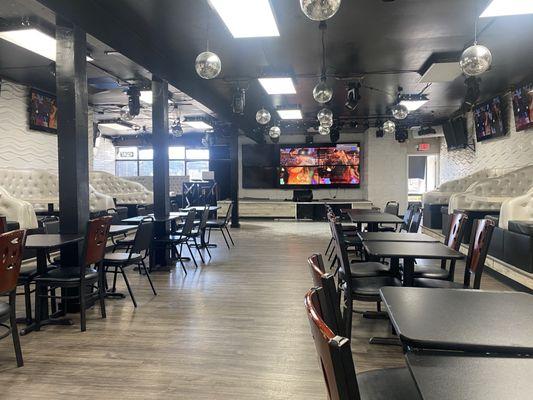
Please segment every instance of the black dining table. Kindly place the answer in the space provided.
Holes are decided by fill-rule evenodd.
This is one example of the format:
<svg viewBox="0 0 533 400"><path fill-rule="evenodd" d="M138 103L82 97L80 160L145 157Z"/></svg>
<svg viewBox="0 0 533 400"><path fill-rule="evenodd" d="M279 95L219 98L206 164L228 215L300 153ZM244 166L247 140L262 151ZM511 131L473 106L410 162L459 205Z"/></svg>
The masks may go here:
<svg viewBox="0 0 533 400"><path fill-rule="evenodd" d="M427 259L456 260L465 258L463 254L450 248L439 242L410 242L376 241L363 241L364 250L372 257L377 258L391 258L391 271L398 271L399 265L399 259L403 259L403 286L413 286L413 279L415 259Z"/></svg>
<svg viewBox="0 0 533 400"><path fill-rule="evenodd" d="M420 233L411 233L403 232L399 233L395 232L358 232L357 234L362 241L397 242L439 242L439 240L432 237L428 235Z"/></svg>
<svg viewBox="0 0 533 400"><path fill-rule="evenodd" d="M533 398L533 359L528 357L517 357L486 355L477 355L461 353L416 351L406 353L407 364L419 392L423 400L456 400L460 399L477 400L529 400Z"/></svg>
<svg viewBox="0 0 533 400"><path fill-rule="evenodd" d="M133 225L111 225L110 227L109 234L112 236L121 234L125 234L131 231L136 229L137 227Z"/></svg>
<svg viewBox="0 0 533 400"><path fill-rule="evenodd" d="M517 292L502 292L460 289L441 289L394 287L385 287L380 290L381 297L387 310L391 322L404 348L428 349L485 353L484 352L533 355L533 295Z"/></svg>
<svg viewBox="0 0 533 400"><path fill-rule="evenodd" d="M183 218L187 216L187 212L170 212L169 215L161 219L156 219L154 215L155 214L150 214L142 216L137 216L124 219L121 222L125 224L138 225L143 219L151 217L156 222L166 222L174 220Z"/></svg>
<svg viewBox="0 0 533 400"><path fill-rule="evenodd" d="M36 250L37 271L39 275L47 273L47 253L81 241L85 238L77 234L35 234L33 235L28 235L26 239L25 248ZM41 326L46 325L70 325L73 323L68 319L57 319L55 315L51 316L49 313L47 298L39 295L46 295L46 291L35 291L35 304L40 301L41 307ZM35 330L36 326L35 323L31 323L20 331L21 335L25 335Z"/></svg>
<svg viewBox="0 0 533 400"><path fill-rule="evenodd" d="M352 223L356 224L360 232L363 223L367 224L369 232L374 232L378 230L378 224L395 224L397 225L403 223L403 219L399 218L398 216L387 213L378 212L374 212L370 210L347 210L346 214L348 215Z"/></svg>

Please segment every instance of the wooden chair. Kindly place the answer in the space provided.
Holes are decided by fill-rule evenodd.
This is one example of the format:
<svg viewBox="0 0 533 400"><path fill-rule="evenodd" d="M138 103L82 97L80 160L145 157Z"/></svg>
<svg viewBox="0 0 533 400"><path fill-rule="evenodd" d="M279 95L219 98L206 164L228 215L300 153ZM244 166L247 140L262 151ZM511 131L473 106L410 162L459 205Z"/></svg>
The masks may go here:
<svg viewBox="0 0 533 400"><path fill-rule="evenodd" d="M377 370L356 374L349 339L336 334L324 320L324 309L320 301L321 288L313 288L305 296L305 306L319 360L319 364L325 381L328 398L334 400L416 400L421 398L414 382L407 368L397 368Z"/></svg>
<svg viewBox="0 0 533 400"><path fill-rule="evenodd" d="M211 235L211 232L213 229L218 230L221 232L228 249L230 249L229 243L227 239L229 238L233 246L236 246L233 240L228 227L231 220L233 205L233 203L230 203L224 219L212 220L207 220L206 227L208 231L208 236L207 243L209 243ZM227 234L228 237L226 237L226 232Z"/></svg>
<svg viewBox="0 0 533 400"><path fill-rule="evenodd" d="M440 267L431 265L415 265L414 277L454 281L455 266L456 260L450 260L449 271L447 268L447 261L442 259ZM444 241L445 245L456 251L459 250L464 233L464 229L468 218L467 213L455 212L451 218L449 231Z"/></svg>
<svg viewBox="0 0 533 400"><path fill-rule="evenodd" d="M466 263L463 283L458 283L451 281L423 278L414 278L414 285L419 287L434 288L463 289L473 288L479 290L484 266L494 227L494 222L487 219L480 219L475 221L472 231Z"/></svg>
<svg viewBox="0 0 533 400"><path fill-rule="evenodd" d="M88 222L83 251L80 265L68 266L62 263L61 268L47 271L46 273L35 278L37 293L46 291L47 295L41 295L42 297L55 298L55 295L48 295L48 290L74 288L78 290L78 294L62 296L63 309L67 310L66 304L68 300L79 299L80 305L80 325L81 331L86 331L86 309L88 300L99 299L102 318L106 318L105 303L105 274L103 263L112 216L104 216ZM41 306L41 301L36 301L36 330L40 330ZM91 292L91 288L97 287L95 291Z"/></svg>
<svg viewBox="0 0 533 400"><path fill-rule="evenodd" d="M8 303L0 302L0 325L8 330L5 334L0 335L0 340L11 334L14 346L18 368L23 366L23 358L18 333L16 319L16 288L22 260L22 256L25 240L25 230L17 230L6 233L0 235L0 295L8 295L9 299ZM9 319L9 326L5 323Z"/></svg>

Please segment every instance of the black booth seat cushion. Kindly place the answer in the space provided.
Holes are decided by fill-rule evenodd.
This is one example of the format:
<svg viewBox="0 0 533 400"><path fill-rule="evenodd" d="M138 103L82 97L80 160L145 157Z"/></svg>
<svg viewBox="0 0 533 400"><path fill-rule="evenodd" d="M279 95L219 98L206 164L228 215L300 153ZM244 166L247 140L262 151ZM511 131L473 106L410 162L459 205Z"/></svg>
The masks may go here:
<svg viewBox="0 0 533 400"><path fill-rule="evenodd" d="M3 322L9 319L10 313L10 309L9 304L8 304L4 302L0 301L0 322Z"/></svg>
<svg viewBox="0 0 533 400"><path fill-rule="evenodd" d="M412 377L407 368L390 368L365 372L357 374L357 382L362 399L387 400L417 400L421 399Z"/></svg>
<svg viewBox="0 0 533 400"><path fill-rule="evenodd" d="M533 237L533 221L509 221L508 224L509 231Z"/></svg>
<svg viewBox="0 0 533 400"><path fill-rule="evenodd" d="M20 228L20 224L18 222L14 221L7 221L7 230L9 231L18 230Z"/></svg>
<svg viewBox="0 0 533 400"><path fill-rule="evenodd" d="M70 282L74 283L80 280L79 270L78 266L73 268L60 268L49 271L45 274L39 276L35 278L35 282L52 282L57 281L66 282ZM85 279L89 281L93 281L98 279L98 273L95 269L91 268L86 268Z"/></svg>
<svg viewBox="0 0 533 400"><path fill-rule="evenodd" d="M365 296L374 296L379 298L379 291L382 287L391 286L401 286L401 281L396 278L388 276L380 276L376 277L352 278L352 293L356 295Z"/></svg>
<svg viewBox="0 0 533 400"><path fill-rule="evenodd" d="M354 278L360 278L378 276L390 274L390 269L387 265L377 262L351 262L350 268L351 276Z"/></svg>
<svg viewBox="0 0 533 400"><path fill-rule="evenodd" d="M449 276L449 272L447 269L443 269L439 266L423 265L415 265L414 274L415 277L425 277L423 278L446 280Z"/></svg>
<svg viewBox="0 0 533 400"><path fill-rule="evenodd" d="M436 279L420 278L414 278L414 286L417 287L433 288L454 289L463 289L466 287L462 284L445 280Z"/></svg>

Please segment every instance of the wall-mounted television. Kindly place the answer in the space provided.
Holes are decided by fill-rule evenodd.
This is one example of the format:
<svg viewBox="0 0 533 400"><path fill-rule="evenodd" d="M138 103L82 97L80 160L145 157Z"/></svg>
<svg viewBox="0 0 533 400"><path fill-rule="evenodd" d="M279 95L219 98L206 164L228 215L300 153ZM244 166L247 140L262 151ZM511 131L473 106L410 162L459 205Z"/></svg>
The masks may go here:
<svg viewBox="0 0 533 400"><path fill-rule="evenodd" d="M454 117L447 121L443 125L443 131L445 138L448 150L463 149L468 145L468 134L466 118L462 116L457 116L459 117Z"/></svg>
<svg viewBox="0 0 533 400"><path fill-rule="evenodd" d="M277 179L279 163L279 153L277 145L267 144L244 144L242 147L242 184L244 189L273 189L277 188Z"/></svg>
<svg viewBox="0 0 533 400"><path fill-rule="evenodd" d="M52 95L32 88L29 94L29 129L53 133L57 133L57 106L56 97Z"/></svg>
<svg viewBox="0 0 533 400"><path fill-rule="evenodd" d="M508 109L504 98L497 96L477 106L473 109L474 123L477 141L479 142L485 140L500 137L507 135L509 131L508 120Z"/></svg>
<svg viewBox="0 0 533 400"><path fill-rule="evenodd" d="M280 146L279 157L280 162L279 173L279 187L284 188L330 188L334 187L359 188L361 183L360 166L361 149L359 143L307 146Z"/></svg>
<svg viewBox="0 0 533 400"><path fill-rule="evenodd" d="M528 84L516 89L512 93L513 109L515 121L516 131L524 130L533 127L533 82L532 84Z"/></svg>

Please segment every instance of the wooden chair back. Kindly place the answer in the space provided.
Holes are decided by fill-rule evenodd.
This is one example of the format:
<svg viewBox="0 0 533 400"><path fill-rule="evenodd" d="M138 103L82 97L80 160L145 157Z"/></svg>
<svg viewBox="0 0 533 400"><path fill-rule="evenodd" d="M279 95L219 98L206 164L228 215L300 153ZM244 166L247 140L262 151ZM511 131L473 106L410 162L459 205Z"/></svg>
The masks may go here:
<svg viewBox="0 0 533 400"><path fill-rule="evenodd" d="M1 234L0 235L0 294L5 294L11 292L16 289L18 277L19 277L20 270L25 241L25 230L16 230Z"/></svg>
<svg viewBox="0 0 533 400"><path fill-rule="evenodd" d="M0 234L2 234L6 232L7 230L7 220L5 216L0 216Z"/></svg>
<svg viewBox="0 0 533 400"><path fill-rule="evenodd" d="M473 277L473 289L479 289L484 266L494 227L494 222L487 219L480 219L475 221L472 230L471 238L469 246L469 250L466 262L464 281L465 287L469 287Z"/></svg>
<svg viewBox="0 0 533 400"><path fill-rule="evenodd" d="M107 243L108 235L112 218L111 216L104 216L88 221L87 230L84 246L84 261L81 267L83 268L87 266L100 263L104 257Z"/></svg>
<svg viewBox="0 0 533 400"><path fill-rule="evenodd" d="M458 251L460 247L464 232L464 228L468 219L467 213L455 212L454 213L451 218L449 231L445 239L444 244L454 250Z"/></svg>
<svg viewBox="0 0 533 400"><path fill-rule="evenodd" d="M343 232L341 223L334 222L331 223L332 229L335 245L335 249L337 257L339 276L340 279L345 281L348 286L347 289L351 290L350 267L350 263L345 241L344 233Z"/></svg>
<svg viewBox="0 0 533 400"><path fill-rule="evenodd" d="M314 287L321 287L321 278L324 273L325 275L325 269L322 256L321 254L314 254L308 258L308 264L310 269L311 275L313 282Z"/></svg>
<svg viewBox="0 0 533 400"><path fill-rule="evenodd" d="M304 303L309 321L312 334L319 360L319 364L323 373L329 400L360 400L360 396L357 383L354 364L353 362L349 339L336 335L323 319L319 297L320 288L313 288L306 294Z"/></svg>

